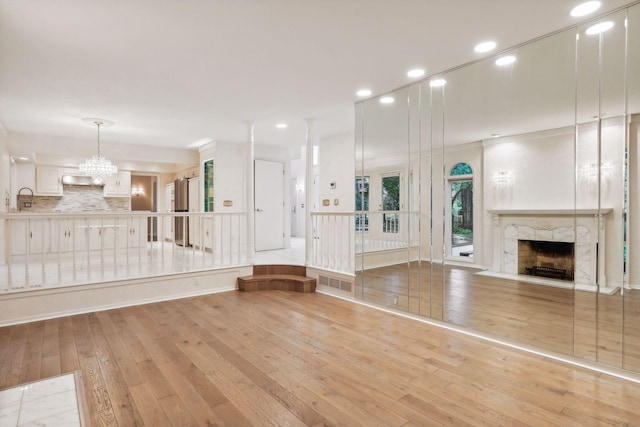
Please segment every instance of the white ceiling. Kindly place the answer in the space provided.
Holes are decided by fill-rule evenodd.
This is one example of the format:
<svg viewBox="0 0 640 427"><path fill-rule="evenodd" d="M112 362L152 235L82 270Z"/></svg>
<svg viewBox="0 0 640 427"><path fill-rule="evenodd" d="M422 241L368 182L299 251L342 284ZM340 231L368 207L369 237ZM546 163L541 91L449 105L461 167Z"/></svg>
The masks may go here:
<svg viewBox="0 0 640 427"><path fill-rule="evenodd" d="M418 65L431 75L491 54L477 54L472 49L476 43L490 38L498 43L498 51L579 22L568 13L581 0L135 0L0 0L0 122L9 134L16 133L95 141L95 129L80 120L84 117L103 117L116 123L102 132L102 141L183 149L204 138L220 141L240 142L247 140L246 120L255 122L255 143L282 146L302 145L305 140L305 118L314 119L315 138L353 130L355 91L366 86L378 95L412 81L405 73ZM625 5L630 0L604 0L598 15ZM289 123L284 131L275 128L277 122Z"/></svg>

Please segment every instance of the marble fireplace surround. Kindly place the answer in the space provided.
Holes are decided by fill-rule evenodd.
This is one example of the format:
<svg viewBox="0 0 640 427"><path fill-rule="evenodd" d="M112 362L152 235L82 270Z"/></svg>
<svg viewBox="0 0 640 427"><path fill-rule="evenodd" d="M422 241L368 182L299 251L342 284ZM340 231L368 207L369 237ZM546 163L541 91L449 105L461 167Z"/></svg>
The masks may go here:
<svg viewBox="0 0 640 427"><path fill-rule="evenodd" d="M574 282L559 283L562 281L536 278L531 276L518 274L518 240L532 240L574 243L575 258L574 263L574 277L576 289L596 291L596 256L600 257L599 281L602 293L606 287L606 276L604 258L606 249L604 245L605 239L605 223L607 215L612 209L564 209L546 210L532 209L530 210L487 210L492 216L492 229L494 245L493 262L491 269L487 274L495 273L500 276L517 278L519 280L525 279L532 282L562 287L574 287ZM598 239L601 243L597 251Z"/></svg>

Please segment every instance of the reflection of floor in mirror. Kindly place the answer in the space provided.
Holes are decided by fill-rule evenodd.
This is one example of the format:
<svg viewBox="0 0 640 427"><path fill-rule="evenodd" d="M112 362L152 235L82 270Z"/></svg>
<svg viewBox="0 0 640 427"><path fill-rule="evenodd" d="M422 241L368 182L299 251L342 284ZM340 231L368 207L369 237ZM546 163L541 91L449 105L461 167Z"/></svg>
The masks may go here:
<svg viewBox="0 0 640 427"><path fill-rule="evenodd" d="M595 292L595 286L576 284L572 281L552 279L536 276L520 274L516 275L514 274L502 273L487 270L475 273L482 276L500 278L520 282L525 282L535 284L568 289L573 289L590 292ZM613 295L620 291L620 287L605 287L601 286L598 291L602 294Z"/></svg>
<svg viewBox="0 0 640 427"><path fill-rule="evenodd" d="M530 283L509 278L478 274L476 269L453 266L446 267L443 287L442 265L410 263L367 270L357 274L355 293L357 298L377 304L441 320L529 345L633 370L640 371L640 290L625 290L624 298L620 292L608 294ZM623 315L629 320L623 323Z"/></svg>

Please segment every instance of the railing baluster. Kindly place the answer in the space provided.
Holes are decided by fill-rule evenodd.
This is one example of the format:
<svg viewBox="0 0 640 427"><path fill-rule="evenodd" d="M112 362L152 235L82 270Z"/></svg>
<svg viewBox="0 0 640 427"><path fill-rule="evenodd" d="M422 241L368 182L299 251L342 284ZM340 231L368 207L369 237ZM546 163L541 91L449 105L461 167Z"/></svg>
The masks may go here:
<svg viewBox="0 0 640 427"><path fill-rule="evenodd" d="M144 274L149 275L198 269L217 268L246 264L250 257L246 213L195 213L141 213L61 214L55 213L48 216L41 214L24 214L19 218L5 217L5 262L0 279L2 290L14 290L24 287L67 285L117 279L137 278ZM316 224L317 232L314 247L318 248L317 256L325 256L325 263L338 268L344 263L340 239L343 231L339 220L325 218L325 231L320 223ZM164 222L168 220L175 224L176 219L186 226L191 219L193 245L190 251L183 246L182 251L178 251L175 242L168 247L164 238L170 224ZM145 249L148 256L142 256ZM157 235L161 242L154 240Z"/></svg>

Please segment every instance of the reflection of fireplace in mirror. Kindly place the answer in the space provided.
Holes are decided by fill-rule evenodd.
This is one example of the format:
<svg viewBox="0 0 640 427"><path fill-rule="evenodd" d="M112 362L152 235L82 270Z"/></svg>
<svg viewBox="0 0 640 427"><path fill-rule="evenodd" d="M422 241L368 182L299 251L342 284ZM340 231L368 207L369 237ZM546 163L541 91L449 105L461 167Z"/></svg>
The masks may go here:
<svg viewBox="0 0 640 427"><path fill-rule="evenodd" d="M573 281L574 276L574 242L568 242L549 241L535 240L518 240L518 274L523 274L561 280Z"/></svg>

